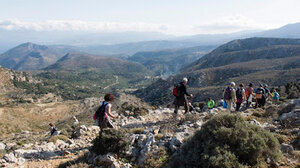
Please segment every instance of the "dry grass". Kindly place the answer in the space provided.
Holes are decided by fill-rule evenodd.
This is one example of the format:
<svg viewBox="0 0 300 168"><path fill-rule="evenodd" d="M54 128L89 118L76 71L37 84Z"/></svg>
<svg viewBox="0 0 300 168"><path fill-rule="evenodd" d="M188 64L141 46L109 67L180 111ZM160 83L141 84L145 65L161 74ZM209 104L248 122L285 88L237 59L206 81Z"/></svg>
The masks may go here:
<svg viewBox="0 0 300 168"><path fill-rule="evenodd" d="M53 142L55 144L57 141L59 139L66 142L68 139L69 138L63 135L56 135L58 136L54 136L49 139L48 142Z"/></svg>
<svg viewBox="0 0 300 168"><path fill-rule="evenodd" d="M128 131L134 134L143 134L145 129L146 128L133 128Z"/></svg>
<svg viewBox="0 0 300 168"><path fill-rule="evenodd" d="M26 130L34 132L41 132L48 131L48 124L51 122L55 123L65 119L72 116L74 111L79 103L70 101L70 102L55 103L41 104L25 104L7 107L3 107L0 114L1 118L5 118L5 120L0 120L0 138L12 133L19 133Z"/></svg>
<svg viewBox="0 0 300 168"><path fill-rule="evenodd" d="M160 134L156 134L155 137L156 142L157 141L163 138L164 135L159 133Z"/></svg>

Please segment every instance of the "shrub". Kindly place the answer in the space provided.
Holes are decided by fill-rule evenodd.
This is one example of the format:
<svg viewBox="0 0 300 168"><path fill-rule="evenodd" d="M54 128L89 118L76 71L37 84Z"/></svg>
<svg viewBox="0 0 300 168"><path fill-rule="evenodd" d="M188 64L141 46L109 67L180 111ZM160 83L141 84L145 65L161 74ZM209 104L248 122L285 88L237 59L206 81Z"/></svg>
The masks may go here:
<svg viewBox="0 0 300 168"><path fill-rule="evenodd" d="M142 107L137 105L131 104L127 102L126 102L122 104L121 107L122 111L121 112L126 116L135 116L133 117L143 116L148 114L148 110L144 107ZM129 111L132 113L128 114L124 111Z"/></svg>
<svg viewBox="0 0 300 168"><path fill-rule="evenodd" d="M198 107L202 110L206 104L206 102L196 102L192 104L196 107Z"/></svg>
<svg viewBox="0 0 300 168"><path fill-rule="evenodd" d="M279 110L277 106L273 105L269 106L268 106L265 111L264 115L265 117L269 117L278 118L278 110Z"/></svg>
<svg viewBox="0 0 300 168"><path fill-rule="evenodd" d="M129 130L131 133L136 134L143 134L145 129L143 128L133 128Z"/></svg>
<svg viewBox="0 0 300 168"><path fill-rule="evenodd" d="M92 146L92 151L98 154L106 154L110 152L114 153L119 154L127 150L129 145L128 138L126 135L126 131L123 129L102 129L104 130L100 131L99 135L94 141L93 148Z"/></svg>
<svg viewBox="0 0 300 168"><path fill-rule="evenodd" d="M215 116L204 124L201 130L196 131L195 134L184 143L179 154L173 157L169 167L212 167L216 168L220 167L243 167L247 165L253 166L257 166L261 164L266 164L265 161L268 158L275 161L279 160L281 156L279 141L269 132L255 125L248 124L240 115L226 114Z"/></svg>
<svg viewBox="0 0 300 168"><path fill-rule="evenodd" d="M290 139L288 136L277 133L272 134L277 138L280 144L285 143L289 143Z"/></svg>
<svg viewBox="0 0 300 168"><path fill-rule="evenodd" d="M164 166L164 165L167 161L169 157L165 149L161 148L158 148L158 150L147 153L147 154L144 161L143 162L142 166L140 167L147 168L159 168Z"/></svg>
<svg viewBox="0 0 300 168"><path fill-rule="evenodd" d="M47 141L49 142L53 142L55 144L58 139L59 139L66 142L68 139L69 138L64 135L57 135L52 137Z"/></svg>

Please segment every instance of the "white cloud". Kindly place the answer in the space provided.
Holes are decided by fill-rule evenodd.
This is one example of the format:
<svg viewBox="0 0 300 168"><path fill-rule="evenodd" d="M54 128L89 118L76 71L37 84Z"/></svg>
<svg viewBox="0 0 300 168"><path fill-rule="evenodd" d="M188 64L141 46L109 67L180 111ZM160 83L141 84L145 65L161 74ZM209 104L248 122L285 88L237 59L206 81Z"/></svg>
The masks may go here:
<svg viewBox="0 0 300 168"><path fill-rule="evenodd" d="M159 24L137 23L130 23L108 22L96 22L92 21L70 20L51 20L40 22L27 22L16 20L0 20L0 29L13 30L23 30L46 31L79 31L102 32L123 32L127 31L148 32L154 31L157 32L165 32L169 29L167 25Z"/></svg>
<svg viewBox="0 0 300 168"><path fill-rule="evenodd" d="M211 34L220 33L228 33L241 31L248 30L263 29L267 29L274 28L274 26L267 25L258 23L253 20L253 19L246 17L242 15L235 15L231 16L225 16L210 22L204 23L200 25L198 25L194 27L194 31L198 32L199 33L207 33Z"/></svg>
<svg viewBox="0 0 300 168"><path fill-rule="evenodd" d="M76 31L99 32L124 32L128 31L143 32L159 32L167 34L180 35L206 34L227 33L242 31L247 30L262 29L266 29L275 28L273 24L272 26L268 25L260 24L251 19L241 15L235 15L231 16L225 16L215 20L208 22L204 22L200 24L195 26L191 25L177 25L155 24L146 23L138 22L134 23L110 22L84 21L80 20L50 20L39 22L28 22L17 20L0 20L0 29L11 30L23 30L46 31Z"/></svg>

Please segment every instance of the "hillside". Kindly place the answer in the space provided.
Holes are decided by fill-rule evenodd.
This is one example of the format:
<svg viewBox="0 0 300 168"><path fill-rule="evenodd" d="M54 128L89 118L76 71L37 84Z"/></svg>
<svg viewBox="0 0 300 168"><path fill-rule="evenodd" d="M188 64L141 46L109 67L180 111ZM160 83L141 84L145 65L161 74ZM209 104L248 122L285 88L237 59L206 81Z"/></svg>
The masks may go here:
<svg viewBox="0 0 300 168"><path fill-rule="evenodd" d="M193 62L201 57L206 54L213 49L213 46L200 46L196 47L186 48L181 49L163 50L159 51L139 52L128 58L127 60L141 63L145 66L150 70L155 73L155 75L167 77L176 73L184 66L185 66Z"/></svg>
<svg viewBox="0 0 300 168"><path fill-rule="evenodd" d="M113 74L125 72L128 73L134 73L138 71L142 72L146 71L145 67L137 63L134 63L123 60L117 58L113 58L88 54L82 53L68 53L56 62L56 63L45 68L45 70L62 71L70 71L91 70L100 70L103 72L111 73Z"/></svg>
<svg viewBox="0 0 300 168"><path fill-rule="evenodd" d="M201 58L191 66L185 69L176 75L168 78L167 80L159 80L147 88L136 91L137 95L147 101L157 104L171 103L173 98L171 94L171 89L174 83L181 81L183 77L189 77L189 89L195 96L194 101L202 101L209 97L213 97L215 99L221 99L222 91L226 85L232 81L239 83L246 83L253 82L256 86L260 83L266 83L271 86L278 86L290 82L300 81L299 71L300 73L300 46L298 44L299 40L279 39L253 38L251 39L237 40L221 46L205 56ZM156 86L154 90L152 86Z"/></svg>
<svg viewBox="0 0 300 168"><path fill-rule="evenodd" d="M288 24L277 29L269 30L255 34L253 35L260 37L266 37L283 38L300 38L300 23L294 23L292 24Z"/></svg>
<svg viewBox="0 0 300 168"><path fill-rule="evenodd" d="M300 39L287 39L265 38L250 38L248 39L234 40L219 47L192 64L187 70L194 70L225 65L236 63L249 61L257 59L269 59L289 57L293 56L300 55Z"/></svg>
<svg viewBox="0 0 300 168"><path fill-rule="evenodd" d="M44 87L43 92L51 92L61 96L65 99L70 99L74 100L81 99L88 97L97 97L100 93L104 93L116 90L117 89L131 89L140 88L147 85L154 80L151 76L152 74L149 70L139 63L130 62L116 58L93 55L82 53L68 53L54 64L45 68L44 70L36 72L34 76L42 81ZM26 88L37 88L35 89L31 89L34 93L40 87L24 85L19 86Z"/></svg>
<svg viewBox="0 0 300 168"><path fill-rule="evenodd" d="M0 95L2 95L12 90L17 89L14 86L14 81L25 81L29 82L32 81L32 78L30 74L24 72L20 72L7 69L0 66Z"/></svg>
<svg viewBox="0 0 300 168"><path fill-rule="evenodd" d="M0 65L7 68L17 70L36 70L44 68L54 63L60 58L72 49L65 48L59 47L50 47L43 45L39 45L32 43L25 43L15 47L0 55Z"/></svg>

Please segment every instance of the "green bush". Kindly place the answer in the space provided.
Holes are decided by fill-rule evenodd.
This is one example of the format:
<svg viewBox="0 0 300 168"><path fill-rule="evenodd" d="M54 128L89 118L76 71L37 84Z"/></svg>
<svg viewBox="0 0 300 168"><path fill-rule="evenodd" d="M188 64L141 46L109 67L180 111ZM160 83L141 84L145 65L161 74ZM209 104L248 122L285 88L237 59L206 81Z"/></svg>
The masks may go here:
<svg viewBox="0 0 300 168"><path fill-rule="evenodd" d="M148 114L148 110L146 108L133 104L128 103L130 102L126 102L122 104L121 107L122 111L121 112L126 116L135 116L133 117L143 116ZM128 114L124 111L129 111L133 114Z"/></svg>
<svg viewBox="0 0 300 168"><path fill-rule="evenodd" d="M258 166L266 163L267 158L277 161L281 158L280 146L278 140L269 132L255 125L248 124L240 115L226 114L215 116L204 124L201 130L196 131L195 134L184 143L179 154L173 157L169 167L212 167L216 168L231 167Z"/></svg>
<svg viewBox="0 0 300 168"><path fill-rule="evenodd" d="M144 161L143 162L142 166L139 167L148 168L158 168L163 167L166 163L169 157L165 149L161 148L158 148L158 150L147 153L147 154Z"/></svg>
<svg viewBox="0 0 300 168"><path fill-rule="evenodd" d="M106 154L110 152L117 154L119 154L127 150L129 145L128 137L126 135L126 131L123 129L102 129L104 130L100 131L99 135L94 141L93 148L92 146L92 151L98 154Z"/></svg>

